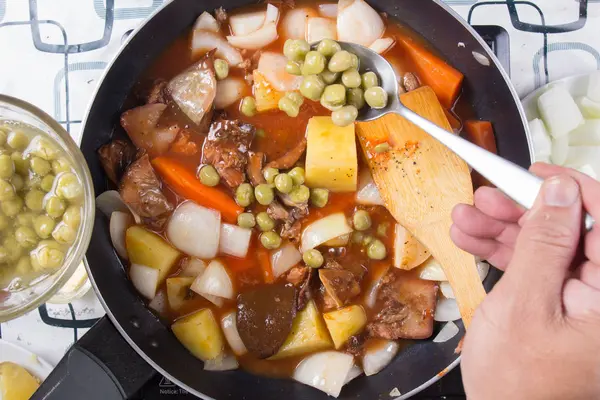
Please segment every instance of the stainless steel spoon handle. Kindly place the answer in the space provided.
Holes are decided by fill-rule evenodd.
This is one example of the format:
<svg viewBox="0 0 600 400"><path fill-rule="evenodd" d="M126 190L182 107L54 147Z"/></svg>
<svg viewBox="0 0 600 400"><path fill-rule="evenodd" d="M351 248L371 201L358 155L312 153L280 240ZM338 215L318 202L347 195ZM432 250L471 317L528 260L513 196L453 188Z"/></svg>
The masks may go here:
<svg viewBox="0 0 600 400"><path fill-rule="evenodd" d="M449 132L400 104L394 111L411 122L418 126L447 147L465 161L469 165L515 201L527 209L532 207L544 181L527 171L527 170L488 151L454 134ZM585 228L590 231L595 223L591 215L585 214Z"/></svg>

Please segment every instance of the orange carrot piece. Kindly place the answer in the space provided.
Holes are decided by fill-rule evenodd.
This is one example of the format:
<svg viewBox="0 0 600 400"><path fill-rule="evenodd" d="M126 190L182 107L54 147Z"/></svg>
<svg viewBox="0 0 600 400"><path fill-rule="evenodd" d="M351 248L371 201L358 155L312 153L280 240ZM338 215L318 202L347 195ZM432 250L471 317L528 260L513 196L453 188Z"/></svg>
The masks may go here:
<svg viewBox="0 0 600 400"><path fill-rule="evenodd" d="M263 276L265 283L270 283L274 282L274 277L273 275L269 252L265 249L263 247L259 246L256 251L256 255L259 264L263 273Z"/></svg>
<svg viewBox="0 0 600 400"><path fill-rule="evenodd" d="M232 223L236 223L238 214L242 213L243 209L235 203L233 199L225 193L219 189L203 185L186 167L174 160L166 157L158 157L152 160L152 164L160 176L171 189L177 194L200 205L220 211L223 219L227 222Z"/></svg>
<svg viewBox="0 0 600 400"><path fill-rule="evenodd" d="M465 123L465 129L468 139L479 146L497 155L497 149L494 131L492 125L489 121L471 120L467 120Z"/></svg>
<svg viewBox="0 0 600 400"><path fill-rule="evenodd" d="M447 108L451 108L459 94L462 84L464 78L463 74L410 38L406 37L402 37L398 39L398 44L403 47L410 57L416 68L416 72L422 84L429 86L433 89L443 106Z"/></svg>

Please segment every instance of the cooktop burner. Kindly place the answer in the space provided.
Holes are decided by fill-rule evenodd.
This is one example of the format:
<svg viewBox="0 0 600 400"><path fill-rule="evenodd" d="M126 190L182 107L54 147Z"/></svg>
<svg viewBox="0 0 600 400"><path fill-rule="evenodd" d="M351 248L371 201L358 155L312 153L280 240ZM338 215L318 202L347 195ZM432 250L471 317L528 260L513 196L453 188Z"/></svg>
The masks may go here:
<svg viewBox="0 0 600 400"><path fill-rule="evenodd" d="M435 384L412 398L416 400L461 400L466 398L462 384L462 378L459 368L455 368ZM472 26L482 37L495 54L506 71L510 76L510 66L509 39L508 32L500 26L487 25L485 26ZM196 398L181 389L164 377L157 375L150 383L143 388L135 399L146 400L166 399L173 400L184 399L186 400Z"/></svg>

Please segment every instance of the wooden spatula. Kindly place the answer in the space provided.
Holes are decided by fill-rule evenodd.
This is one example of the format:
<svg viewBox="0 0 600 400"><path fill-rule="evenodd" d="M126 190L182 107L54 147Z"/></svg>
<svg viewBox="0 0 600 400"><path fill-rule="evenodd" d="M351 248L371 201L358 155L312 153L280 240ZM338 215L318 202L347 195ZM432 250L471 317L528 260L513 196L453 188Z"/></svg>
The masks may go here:
<svg viewBox="0 0 600 400"><path fill-rule="evenodd" d="M454 292L465 326L469 325L475 310L484 298L485 292L476 268L474 257L456 247L450 238L451 212L454 206L460 203L473 204L473 188L467 164L430 135L397 114L388 114L375 120L357 123L357 134L375 181L387 207L396 220L412 233L432 254L442 266ZM411 110L441 127L451 131L451 127L433 90L428 87L422 87L401 96L402 103ZM384 142L391 146L390 150L381 152Z"/></svg>

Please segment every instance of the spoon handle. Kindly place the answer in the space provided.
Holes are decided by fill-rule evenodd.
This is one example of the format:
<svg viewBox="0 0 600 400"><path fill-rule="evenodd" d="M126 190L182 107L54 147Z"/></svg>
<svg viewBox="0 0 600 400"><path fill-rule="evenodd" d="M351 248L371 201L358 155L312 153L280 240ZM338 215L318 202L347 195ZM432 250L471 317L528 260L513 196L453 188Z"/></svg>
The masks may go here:
<svg viewBox="0 0 600 400"><path fill-rule="evenodd" d="M412 111L402 104L394 111L419 127L439 141L464 160L469 165L515 201L527 209L531 209L544 181L525 169L464 139L442 128ZM591 230L595 222L591 215L585 214L585 230Z"/></svg>

